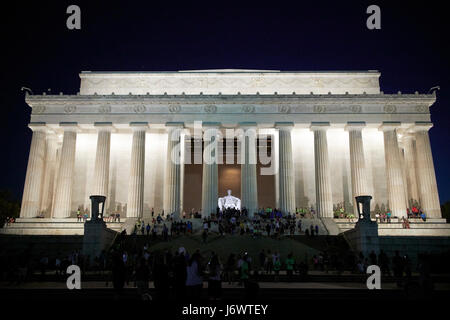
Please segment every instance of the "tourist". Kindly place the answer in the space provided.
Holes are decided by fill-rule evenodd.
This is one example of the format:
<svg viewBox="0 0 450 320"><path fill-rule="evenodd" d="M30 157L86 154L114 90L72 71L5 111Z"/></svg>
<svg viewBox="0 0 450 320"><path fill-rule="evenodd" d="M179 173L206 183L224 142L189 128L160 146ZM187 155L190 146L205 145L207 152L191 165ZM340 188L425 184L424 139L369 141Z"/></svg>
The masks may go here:
<svg viewBox="0 0 450 320"><path fill-rule="evenodd" d="M263 248L259 254L259 265L261 270L264 270L265 260L266 262L266 256L264 250Z"/></svg>
<svg viewBox="0 0 450 320"><path fill-rule="evenodd" d="M167 265L164 261L164 257L162 254L158 254L155 258L153 269L153 279L156 297L156 299L162 302L166 302L168 298L169 294L169 269Z"/></svg>
<svg viewBox="0 0 450 320"><path fill-rule="evenodd" d="M425 212L421 211L420 212L420 216L423 221L426 222L426 216Z"/></svg>
<svg viewBox="0 0 450 320"><path fill-rule="evenodd" d="M279 256L276 256L273 266L274 274L275 272L274 281L278 281L279 273L281 269L281 262Z"/></svg>
<svg viewBox="0 0 450 320"><path fill-rule="evenodd" d="M186 251L184 247L180 247L173 261L174 282L174 286L175 296L176 300L180 301L185 299L187 274Z"/></svg>
<svg viewBox="0 0 450 320"><path fill-rule="evenodd" d="M202 240L205 245L207 243L208 233L207 228L206 230L203 230L202 235Z"/></svg>
<svg viewBox="0 0 450 320"><path fill-rule="evenodd" d="M382 274L385 275L390 275L389 264L389 259L387 255L385 254L383 250L380 250L379 256L378 257L378 261L380 265L380 269Z"/></svg>
<svg viewBox="0 0 450 320"><path fill-rule="evenodd" d="M146 297L148 294L150 272L146 262L145 259L141 259L138 264L138 267L137 267L135 276L137 289L138 289L138 294L141 295L142 299L146 299Z"/></svg>
<svg viewBox="0 0 450 320"><path fill-rule="evenodd" d="M286 269L287 274L290 280L292 278L295 262L294 258L292 253L289 253L285 261Z"/></svg>
<svg viewBox="0 0 450 320"><path fill-rule="evenodd" d="M151 228L150 224L148 223L146 227L146 230L147 236L148 238Z"/></svg>
<svg viewBox="0 0 450 320"><path fill-rule="evenodd" d="M374 251L372 250L369 255L371 265L377 265L377 257Z"/></svg>
<svg viewBox="0 0 450 320"><path fill-rule="evenodd" d="M250 269L249 264L247 260L248 256L246 255L243 256L242 261L239 268L240 272L240 284L241 282L244 286L244 288L247 288L248 286L249 275Z"/></svg>
<svg viewBox="0 0 450 320"><path fill-rule="evenodd" d="M389 211L386 213L387 223L391 223L391 212Z"/></svg>
<svg viewBox="0 0 450 320"><path fill-rule="evenodd" d="M187 269L186 285L188 297L194 301L200 300L203 283L202 275L200 264L201 257L199 253L195 252L192 256L187 265Z"/></svg>
<svg viewBox="0 0 450 320"><path fill-rule="evenodd" d="M395 251L395 256L394 256L392 261L393 263L393 268L394 276L396 279L397 285L398 287L402 287L403 286L402 279L403 278L404 262L403 258L400 256L398 251Z"/></svg>
<svg viewBox="0 0 450 320"><path fill-rule="evenodd" d="M121 295L125 282L125 275L126 271L124 262L119 252L117 252L113 254L112 266L112 279L113 285L116 295L116 300Z"/></svg>
<svg viewBox="0 0 450 320"><path fill-rule="evenodd" d="M319 233L319 227L317 224L315 227L315 234L318 235Z"/></svg>
<svg viewBox="0 0 450 320"><path fill-rule="evenodd" d="M273 255L272 255L270 250L267 251L266 262L266 274L271 274L271 273L273 270Z"/></svg>
<svg viewBox="0 0 450 320"><path fill-rule="evenodd" d="M235 270L236 263L235 256L233 253L230 253L225 266L225 271L228 282L228 284L232 284L234 282Z"/></svg>
<svg viewBox="0 0 450 320"><path fill-rule="evenodd" d="M165 223L163 225L162 233L163 239L164 241L168 241L168 229Z"/></svg>
<svg viewBox="0 0 450 320"><path fill-rule="evenodd" d="M80 208L78 208L77 213L77 222L81 222L82 221L82 217L81 213Z"/></svg>
<svg viewBox="0 0 450 320"><path fill-rule="evenodd" d="M221 276L222 268L217 255L215 254L214 253L208 265L209 276L208 277L208 295L211 300L219 300L221 297L222 292L221 283Z"/></svg>

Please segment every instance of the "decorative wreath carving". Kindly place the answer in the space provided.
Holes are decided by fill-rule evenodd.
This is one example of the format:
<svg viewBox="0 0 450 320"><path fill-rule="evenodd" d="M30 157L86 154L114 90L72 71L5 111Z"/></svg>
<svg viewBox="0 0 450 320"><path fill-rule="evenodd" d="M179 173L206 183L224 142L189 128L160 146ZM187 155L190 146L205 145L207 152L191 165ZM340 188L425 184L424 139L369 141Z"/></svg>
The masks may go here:
<svg viewBox="0 0 450 320"><path fill-rule="evenodd" d="M64 109L65 113L74 113L76 110L76 106L72 105L67 105L69 106L65 106Z"/></svg>
<svg viewBox="0 0 450 320"><path fill-rule="evenodd" d="M213 105L207 105L204 107L204 111L207 113L216 113L217 111L217 106Z"/></svg>
<svg viewBox="0 0 450 320"><path fill-rule="evenodd" d="M361 113L362 107L359 105L352 105L350 108L351 112L356 113Z"/></svg>
<svg viewBox="0 0 450 320"><path fill-rule="evenodd" d="M181 107L180 105L172 104L174 105L169 105L169 111L172 113L177 113L181 111Z"/></svg>
<svg viewBox="0 0 450 320"><path fill-rule="evenodd" d="M385 105L384 108L384 112L387 113L395 113L396 111L396 106L394 105Z"/></svg>
<svg viewBox="0 0 450 320"><path fill-rule="evenodd" d="M426 113L428 111L428 107L424 105L417 105L415 108L416 112L421 113Z"/></svg>
<svg viewBox="0 0 450 320"><path fill-rule="evenodd" d="M285 105L281 105L280 107L279 105L278 111L281 113L290 113L290 106Z"/></svg>
<svg viewBox="0 0 450 320"><path fill-rule="evenodd" d="M34 107L33 108L32 110L34 114L40 114L45 112L46 108L44 105L38 105Z"/></svg>
<svg viewBox="0 0 450 320"><path fill-rule="evenodd" d="M101 106L100 106L98 110L100 114L101 113L106 114L106 113L110 113L111 111L111 106L107 105L103 105Z"/></svg>
<svg viewBox="0 0 450 320"><path fill-rule="evenodd" d="M254 113L255 109L256 108L252 105L245 105L242 107L242 111L245 113Z"/></svg>
<svg viewBox="0 0 450 320"><path fill-rule="evenodd" d="M314 108L314 112L317 113L324 113L326 110L326 106L320 105L315 105Z"/></svg>
<svg viewBox="0 0 450 320"><path fill-rule="evenodd" d="M146 109L145 105L135 105L133 109L135 113L143 113L147 110Z"/></svg>

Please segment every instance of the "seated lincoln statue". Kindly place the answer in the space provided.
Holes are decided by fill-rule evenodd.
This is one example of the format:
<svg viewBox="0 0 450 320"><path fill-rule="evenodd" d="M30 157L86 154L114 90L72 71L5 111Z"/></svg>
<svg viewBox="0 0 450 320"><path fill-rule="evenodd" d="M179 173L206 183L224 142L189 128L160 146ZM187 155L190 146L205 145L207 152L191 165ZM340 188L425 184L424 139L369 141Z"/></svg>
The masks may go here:
<svg viewBox="0 0 450 320"><path fill-rule="evenodd" d="M224 197L218 199L218 206L221 212L222 211L225 209L232 208L239 210L241 209L241 200L238 198L231 195L231 190L227 190L228 195Z"/></svg>

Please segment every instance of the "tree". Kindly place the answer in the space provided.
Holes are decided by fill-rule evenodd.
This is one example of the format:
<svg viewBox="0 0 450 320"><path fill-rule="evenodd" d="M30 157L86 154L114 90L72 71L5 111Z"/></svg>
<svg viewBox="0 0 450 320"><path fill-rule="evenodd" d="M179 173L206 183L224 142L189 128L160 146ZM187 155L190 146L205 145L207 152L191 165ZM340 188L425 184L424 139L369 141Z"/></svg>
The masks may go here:
<svg viewBox="0 0 450 320"><path fill-rule="evenodd" d="M450 222L450 201L448 201L441 205L442 218L443 217L444 219L445 217L447 222Z"/></svg>
<svg viewBox="0 0 450 320"><path fill-rule="evenodd" d="M17 217L19 216L20 208L20 203L13 195L10 191L6 190L0 190L0 226L3 226L6 217Z"/></svg>

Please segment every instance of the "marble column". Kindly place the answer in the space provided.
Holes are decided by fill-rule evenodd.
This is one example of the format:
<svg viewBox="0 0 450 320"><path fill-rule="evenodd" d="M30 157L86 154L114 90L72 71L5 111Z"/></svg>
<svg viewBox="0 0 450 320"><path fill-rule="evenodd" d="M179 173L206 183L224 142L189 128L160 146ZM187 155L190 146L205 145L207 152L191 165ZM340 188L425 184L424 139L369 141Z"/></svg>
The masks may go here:
<svg viewBox="0 0 450 320"><path fill-rule="evenodd" d="M292 150L291 131L294 124L289 122L285 123L275 123L275 125L279 133L279 142L278 140L279 148L279 208L283 214L295 213L295 194L294 173L295 175L293 160Z"/></svg>
<svg viewBox="0 0 450 320"><path fill-rule="evenodd" d="M66 123L64 124L60 124L64 131L62 149L61 147L60 163L58 173L57 185L55 195L53 214L53 218L66 218L70 217L71 213L72 190L73 186L73 179L75 158L77 131L77 123Z"/></svg>
<svg viewBox="0 0 450 320"><path fill-rule="evenodd" d="M414 134L406 133L403 137L404 155L405 159L406 173L406 177L408 193L408 204L411 208L415 201L419 202L419 196L417 179L416 174L416 158Z"/></svg>
<svg viewBox="0 0 450 320"><path fill-rule="evenodd" d="M385 159L386 167L387 185L389 208L391 210L392 216L401 218L406 216L406 208L407 208L404 189L402 164L400 151L398 143L397 129L400 123L384 123L380 128L384 133L384 141Z"/></svg>
<svg viewBox="0 0 450 320"><path fill-rule="evenodd" d="M98 132L97 135L97 142L94 175L94 181L92 193L93 195L97 195L108 196L109 171L110 163L110 151L111 137L112 123L95 123Z"/></svg>
<svg viewBox="0 0 450 320"><path fill-rule="evenodd" d="M242 151L241 160L241 207L245 207L247 209L249 217L253 217L254 213L258 211L257 177L256 171L257 155L257 131L256 123L252 124L242 123L239 126L245 131L241 139L241 153Z"/></svg>
<svg viewBox="0 0 450 320"><path fill-rule="evenodd" d="M39 216L42 180L44 172L44 167L46 140L46 128L45 123L31 123L29 126L33 132L31 143L26 175L21 207L20 216L22 218L33 218Z"/></svg>
<svg viewBox="0 0 450 320"><path fill-rule="evenodd" d="M433 218L441 218L441 214L439 198L435 173L428 131L432 127L432 123L416 123L415 129L416 145L416 160L418 177L417 177L418 189L421 207L427 216Z"/></svg>
<svg viewBox="0 0 450 320"><path fill-rule="evenodd" d="M182 179L181 175L182 157L181 159L182 152L181 133L184 123L166 123L168 137L166 171L166 190L165 194L166 196L164 210L167 214L174 213L174 216L177 220L180 216L181 204L181 185Z"/></svg>
<svg viewBox="0 0 450 320"><path fill-rule="evenodd" d="M54 195L54 185L56 180L55 178L57 167L57 136L53 133L48 133L46 138L45 157L45 167L42 185L42 192L41 197L40 212L44 213L46 217L50 217L52 210L52 203Z"/></svg>
<svg viewBox="0 0 450 320"><path fill-rule="evenodd" d="M217 160L218 150L217 150L219 135L219 124L215 123L202 123L205 130L204 137L203 165L202 188L202 217L208 217L212 213L216 214L218 203L218 165Z"/></svg>
<svg viewBox="0 0 450 320"><path fill-rule="evenodd" d="M362 133L362 131L365 126L365 122L348 122L346 128L348 132L349 136L350 158L351 177L352 185L352 201L356 217L358 212L357 207L357 203L355 199L355 196L368 195L366 164L365 160Z"/></svg>
<svg viewBox="0 0 450 320"><path fill-rule="evenodd" d="M54 207L56 195L58 177L60 164L61 155L62 147L62 141L63 140L58 137L57 142L56 153L55 172L53 182L53 189L52 193L53 193L51 204L51 218L54 218Z"/></svg>
<svg viewBox="0 0 450 320"><path fill-rule="evenodd" d="M315 168L316 203L318 217L327 218L333 218L333 205L332 198L331 179L329 163L329 159L327 139L327 130L330 125L327 121L323 123L311 123L311 129L314 133L314 146Z"/></svg>
<svg viewBox="0 0 450 320"><path fill-rule="evenodd" d="M145 122L143 123L130 123L133 132L132 143L131 159L129 180L128 195L126 218L140 218L143 216L144 194L144 183L145 161L145 142L146 130L149 125Z"/></svg>

